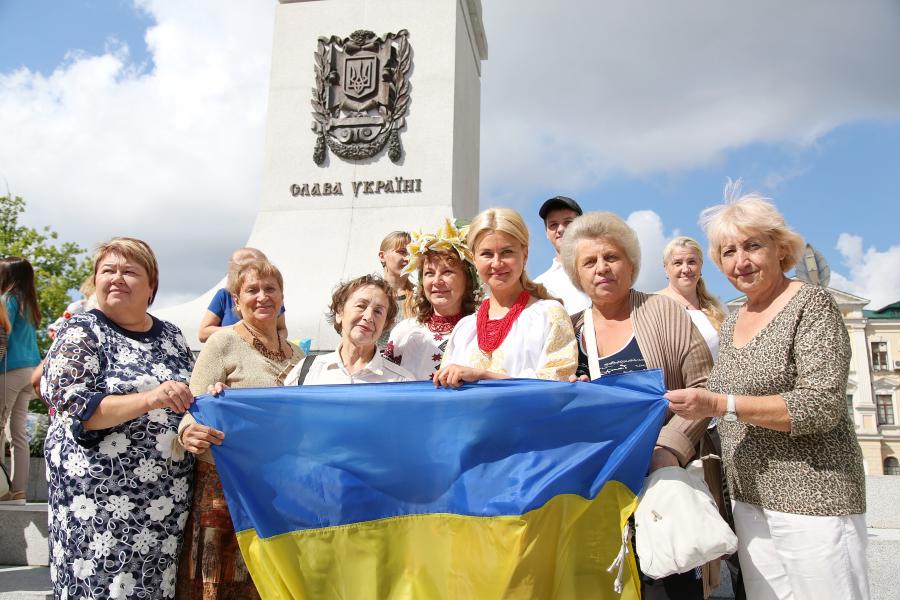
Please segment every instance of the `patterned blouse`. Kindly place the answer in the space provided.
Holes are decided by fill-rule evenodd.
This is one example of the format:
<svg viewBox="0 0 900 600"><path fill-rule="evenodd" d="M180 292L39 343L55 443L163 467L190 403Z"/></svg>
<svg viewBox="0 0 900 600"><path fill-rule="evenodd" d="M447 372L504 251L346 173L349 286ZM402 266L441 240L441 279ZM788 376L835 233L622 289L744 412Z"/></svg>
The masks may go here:
<svg viewBox="0 0 900 600"><path fill-rule="evenodd" d="M187 383L194 360L178 327L154 318L149 332L135 332L122 329L98 310L74 315L64 324L48 354L41 383L42 395L57 411L47 433L45 447L49 485L49 513L50 573L56 598L156 599L174 597L179 549L191 499L193 456L172 451L180 416L167 409L156 409L106 430L86 430L83 426L106 396L149 391L168 379Z"/></svg>
<svg viewBox="0 0 900 600"><path fill-rule="evenodd" d="M791 423L791 432L781 432L739 422L718 421L730 491L734 499L780 512L818 516L833 516L864 513L866 509L864 472L861 452L847 411L845 398L850 356L849 338L840 313L830 294L820 286L804 285L779 313L742 348L734 348L733 332L738 313L731 313L722 326L718 359L707 381L707 388L715 393L757 396L780 394L784 398Z"/></svg>
<svg viewBox="0 0 900 600"><path fill-rule="evenodd" d="M459 364L519 378L533 378L566 381L570 375L574 375L578 360L578 354L571 319L561 304L554 300L537 300L529 304L518 317L501 345L491 353L485 353L478 347L477 332L477 313L464 317L453 330L442 358L442 365Z"/></svg>

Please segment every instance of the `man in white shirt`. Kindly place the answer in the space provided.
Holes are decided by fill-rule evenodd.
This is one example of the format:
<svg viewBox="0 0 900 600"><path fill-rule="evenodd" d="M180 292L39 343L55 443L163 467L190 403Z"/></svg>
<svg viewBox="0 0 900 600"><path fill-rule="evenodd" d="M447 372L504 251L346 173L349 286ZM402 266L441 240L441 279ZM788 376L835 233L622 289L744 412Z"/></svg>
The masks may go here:
<svg viewBox="0 0 900 600"><path fill-rule="evenodd" d="M572 283L559 260L559 254L563 236L567 227L572 221L584 212L575 200L564 196L556 196L544 202L539 211L540 216L544 222L546 236L555 249L556 254L549 269L534 279L535 282L543 284L550 294L562 300L565 308L570 315L578 313L591 306L591 302L588 296L576 288Z"/></svg>

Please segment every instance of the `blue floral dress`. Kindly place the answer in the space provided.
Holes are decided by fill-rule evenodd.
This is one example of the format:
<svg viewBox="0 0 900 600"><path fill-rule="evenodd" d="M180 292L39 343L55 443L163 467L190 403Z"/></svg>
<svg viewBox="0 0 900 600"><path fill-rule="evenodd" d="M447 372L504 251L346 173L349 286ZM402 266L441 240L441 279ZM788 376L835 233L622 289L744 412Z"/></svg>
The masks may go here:
<svg viewBox="0 0 900 600"><path fill-rule="evenodd" d="M173 450L181 415L159 408L110 429L89 431L82 428L104 397L148 391L168 379L188 383L194 359L178 327L155 318L148 332L131 332L118 326L97 310L73 316L62 328L47 356L41 386L42 395L57 410L46 437L45 454L49 484L49 515L50 571L56 599L79 600L83 598L144 599L174 597L180 543L191 502L193 456Z"/></svg>

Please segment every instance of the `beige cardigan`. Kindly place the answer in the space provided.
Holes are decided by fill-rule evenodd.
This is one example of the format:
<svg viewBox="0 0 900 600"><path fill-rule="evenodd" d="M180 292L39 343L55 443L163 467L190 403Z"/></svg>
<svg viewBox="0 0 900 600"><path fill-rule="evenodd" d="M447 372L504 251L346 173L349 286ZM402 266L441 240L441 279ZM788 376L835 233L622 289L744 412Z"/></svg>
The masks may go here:
<svg viewBox="0 0 900 600"><path fill-rule="evenodd" d="M646 294L631 289L629 299L631 306L631 317L636 339L648 369L662 369L666 387L670 390L692 387L704 387L713 363L708 346L683 307L673 300L662 295ZM666 423L660 433L657 443L675 454L683 467L696 455L695 449L708 426L709 418L694 421L669 413ZM584 316L580 312L572 318L576 332L581 331Z"/></svg>

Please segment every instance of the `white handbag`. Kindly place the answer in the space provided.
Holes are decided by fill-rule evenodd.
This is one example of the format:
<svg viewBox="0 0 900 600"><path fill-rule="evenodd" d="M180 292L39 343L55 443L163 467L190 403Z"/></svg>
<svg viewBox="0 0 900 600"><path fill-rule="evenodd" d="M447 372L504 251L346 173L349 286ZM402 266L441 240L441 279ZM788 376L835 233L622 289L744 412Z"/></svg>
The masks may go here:
<svg viewBox="0 0 900 600"><path fill-rule="evenodd" d="M685 469L678 467L663 467L651 473L646 480L634 517L635 524L636 550L642 572L652 578L657 579L676 573L682 573L718 558L737 552L737 537L722 517L704 480L701 460L696 460Z"/></svg>

